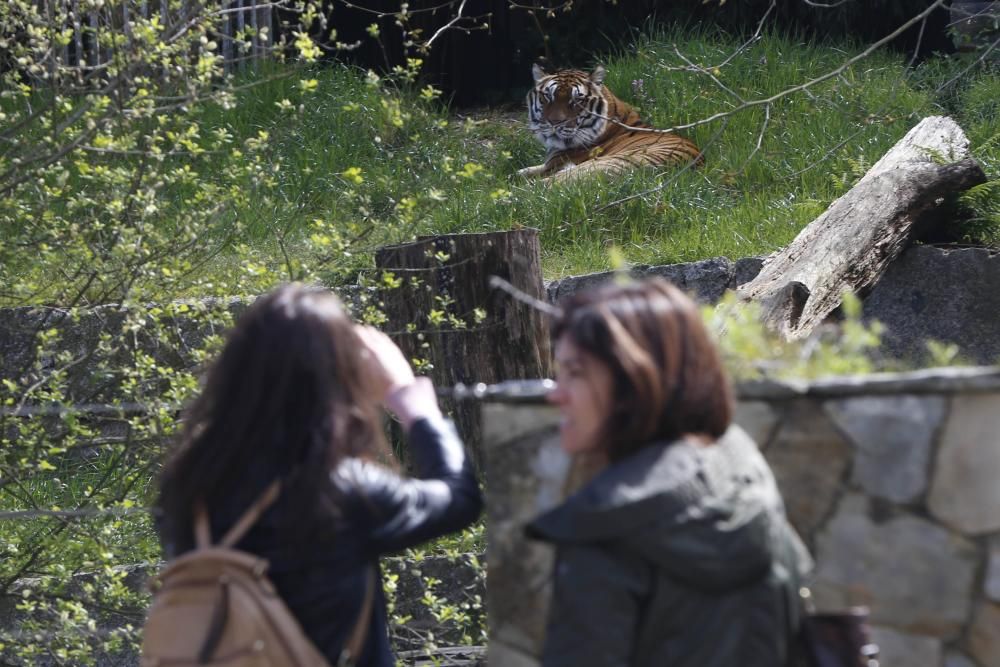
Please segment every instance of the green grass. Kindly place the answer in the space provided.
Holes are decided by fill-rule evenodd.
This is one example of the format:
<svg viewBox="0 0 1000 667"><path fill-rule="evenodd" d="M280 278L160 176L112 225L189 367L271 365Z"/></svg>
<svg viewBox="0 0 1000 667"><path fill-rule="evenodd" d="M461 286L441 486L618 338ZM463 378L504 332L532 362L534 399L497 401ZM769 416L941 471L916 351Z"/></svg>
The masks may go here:
<svg viewBox="0 0 1000 667"><path fill-rule="evenodd" d="M705 149L706 164L698 170L640 170L615 180L597 180L552 187L516 177L516 170L543 160L543 149L527 132L523 114L484 114L473 120L450 114L439 101L422 98L418 85L367 82L363 72L334 64L304 74L319 81L313 93L300 91L301 72L274 65L259 75L270 80L239 92L236 109L208 108L197 119L202 136L225 130L241 145L263 133L267 183L227 189L241 158L229 152L166 160L167 166L191 166L201 183L216 181L228 198L214 232L204 242L240 247L234 252L221 252L166 288L151 282L152 295L197 294L207 279L217 293L260 291L277 280L312 274L331 282L355 280L358 271L372 266L372 251L379 245L406 241L420 234L504 230L523 226L540 228L545 278L608 269L613 245L630 263L663 264L723 255L734 258L770 253L788 243L920 119L934 113L953 113L971 137L973 150L994 180L1000 175L1000 80L995 69L979 67L957 77L968 62L941 58L911 69L903 56L878 52L838 76L774 102L767 111L760 105L685 131ZM647 35L623 51L599 58L608 68L607 84L659 128L685 124L736 108L741 100L761 100L833 70L862 47L854 44L822 45L772 33L730 58L741 42L724 34L686 30ZM962 199L969 221L957 236L1000 243L1000 189L994 183ZM182 185L160 191L164 223L182 218L189 193ZM703 72L685 71L679 52L688 60L715 72L716 82Z"/></svg>
<svg viewBox="0 0 1000 667"><path fill-rule="evenodd" d="M221 112L203 123L224 125L242 138L265 128L271 135L272 161L280 166L274 191L234 203L233 214L246 223L248 243L258 243L265 256L276 231L286 239L305 239L315 218L364 235L366 249L428 233L471 232L529 226L541 229L546 278L608 268L609 246L618 246L629 262L662 264L722 255L734 258L771 252L787 243L924 116L946 111L949 96L973 143L973 150L995 178L998 171L998 80L995 74L980 73L960 91L935 92L933 85L957 69L951 62L908 71L903 57L877 53L839 76L772 103L766 126L763 105L685 131L707 151L705 167L687 172L644 170L614 181L599 180L554 187L517 178L516 169L541 161L544 153L522 124L500 116L464 124L410 92L391 93L365 84L359 72L331 67L315 74L321 83L300 112L281 112L277 102L293 94L294 80L264 85L245 95L238 114ZM721 64L739 43L722 35L665 33L643 38L633 49L602 59L609 71L607 84L660 128L689 123L735 107L742 100L760 100L834 69L859 48L853 45L821 46L778 35L767 35L717 71L718 84L702 73L675 70L684 65L673 45L692 62L708 67ZM343 172L358 167L364 182L354 185ZM461 174L466 163L480 165L482 172ZM396 103L405 115L392 124L392 105ZM363 253L352 261L356 268L368 263ZM654 189L625 203L620 200Z"/></svg>

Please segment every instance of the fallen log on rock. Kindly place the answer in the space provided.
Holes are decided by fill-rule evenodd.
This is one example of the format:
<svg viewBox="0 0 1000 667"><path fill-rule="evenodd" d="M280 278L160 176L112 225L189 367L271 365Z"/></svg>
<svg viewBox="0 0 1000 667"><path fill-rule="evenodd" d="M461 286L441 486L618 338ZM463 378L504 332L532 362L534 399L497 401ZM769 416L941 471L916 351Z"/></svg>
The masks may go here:
<svg viewBox="0 0 1000 667"><path fill-rule="evenodd" d="M926 117L877 162L851 190L839 198L821 215L807 226L788 246L769 257L757 277L737 289L743 299L761 302L763 320L787 339L804 338L840 304L845 290L864 295L909 244L922 218L944 202L944 196L986 182L982 166L968 156L968 140L960 127L948 117Z"/></svg>

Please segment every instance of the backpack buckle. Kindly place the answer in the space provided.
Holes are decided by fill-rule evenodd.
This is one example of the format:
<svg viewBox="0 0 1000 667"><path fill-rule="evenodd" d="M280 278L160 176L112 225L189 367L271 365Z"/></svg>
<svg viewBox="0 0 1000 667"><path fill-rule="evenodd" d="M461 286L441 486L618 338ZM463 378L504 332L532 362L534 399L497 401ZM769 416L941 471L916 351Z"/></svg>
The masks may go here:
<svg viewBox="0 0 1000 667"><path fill-rule="evenodd" d="M340 653L337 661L335 667L354 667L355 663L349 649L344 648Z"/></svg>

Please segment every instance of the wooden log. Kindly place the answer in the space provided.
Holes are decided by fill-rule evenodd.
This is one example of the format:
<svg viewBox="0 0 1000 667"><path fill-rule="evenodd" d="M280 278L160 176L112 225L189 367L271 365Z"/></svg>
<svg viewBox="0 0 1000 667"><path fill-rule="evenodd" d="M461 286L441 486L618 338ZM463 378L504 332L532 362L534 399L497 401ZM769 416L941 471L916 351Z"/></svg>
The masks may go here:
<svg viewBox="0 0 1000 667"><path fill-rule="evenodd" d="M379 248L374 261L379 270L393 273L402 283L399 287L382 290L381 297L389 321L385 328L410 358L426 358L433 366L430 375L439 388L456 384L493 383L505 380L549 377L551 362L547 323L543 315L530 306L489 285L490 277L496 275L536 299L544 301L538 232L532 228L513 231L423 237L412 243ZM478 402L456 402L446 399L442 406L452 414L457 427L477 462L481 462L481 424Z"/></svg>
<svg viewBox="0 0 1000 667"><path fill-rule="evenodd" d="M857 184L810 224L785 248L768 258L758 276L736 290L742 298L761 302L763 320L787 339L804 338L840 304L845 290L864 295L912 240L921 220L944 202L946 196L984 182L986 177L980 165L967 157L969 143L960 127L948 117L928 117L920 122L873 166Z"/></svg>

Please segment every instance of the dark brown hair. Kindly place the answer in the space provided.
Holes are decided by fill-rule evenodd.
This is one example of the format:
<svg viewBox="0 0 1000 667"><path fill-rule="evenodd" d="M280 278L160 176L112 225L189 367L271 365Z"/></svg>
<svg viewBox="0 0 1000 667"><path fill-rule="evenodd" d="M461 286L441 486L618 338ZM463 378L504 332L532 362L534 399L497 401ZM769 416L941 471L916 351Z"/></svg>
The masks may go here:
<svg viewBox="0 0 1000 667"><path fill-rule="evenodd" d="M163 538L181 548L190 544L193 506L202 500L208 508L237 508L241 513L275 478L284 481L282 496L293 508L296 524L306 531L312 522L337 510L329 473L345 456L391 460L361 361L355 326L334 294L322 289L292 283L274 290L252 304L229 333L224 348L208 372L203 391L187 411L181 438L161 477L159 505Z"/></svg>
<svg viewBox="0 0 1000 667"><path fill-rule="evenodd" d="M696 304L680 290L661 278L654 278L622 285L615 284L577 293L565 303L552 328L553 340L566 336L574 345L611 369L613 380L612 406L602 432L609 460L616 461L653 441L669 441L688 436L714 441L728 429L733 411L732 390L715 346L709 337Z"/></svg>

